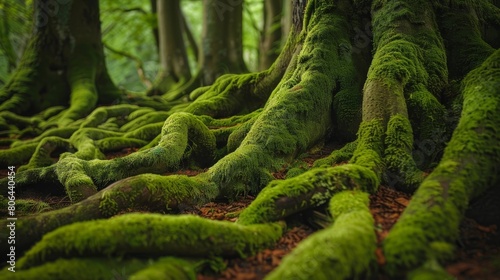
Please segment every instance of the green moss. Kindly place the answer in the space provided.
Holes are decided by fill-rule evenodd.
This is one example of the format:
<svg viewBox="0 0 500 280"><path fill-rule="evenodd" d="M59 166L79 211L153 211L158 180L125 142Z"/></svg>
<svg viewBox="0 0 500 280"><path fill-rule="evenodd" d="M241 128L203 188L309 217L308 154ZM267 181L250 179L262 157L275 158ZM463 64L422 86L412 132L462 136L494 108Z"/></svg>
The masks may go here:
<svg viewBox="0 0 500 280"><path fill-rule="evenodd" d="M65 185L70 183L75 186L79 183L92 182L100 188L121 179L131 176L144 173L163 173L177 168L183 160L202 167L208 165L214 160L216 147L215 136L197 117L187 113L177 113L170 116L162 127L161 138L155 147L130 154L126 156L109 160L90 160L80 159L80 152L84 149L93 152L101 152L95 144L105 144L112 140L109 136L121 136L121 133L103 131L92 128L81 129L71 137L71 141L80 141L77 147L79 151L74 155L64 155L58 163L57 168L61 182ZM153 136L157 125L151 125L125 135L129 137ZM131 143L140 143L135 140L128 140L124 138L114 138L117 140L110 146L104 148L119 148ZM109 137L102 141L96 142L95 139ZM72 176L64 176L65 172Z"/></svg>
<svg viewBox="0 0 500 280"><path fill-rule="evenodd" d="M385 175L385 181L388 185L408 192L412 192L416 189L423 179L423 173L417 167L412 157L411 153L413 145L413 131L408 119L406 117L399 115L394 115L389 121L387 128L385 139L385 147L386 145L384 160L387 171Z"/></svg>
<svg viewBox="0 0 500 280"><path fill-rule="evenodd" d="M363 119L366 121L374 119L382 119L386 124L392 116L398 114L406 116L407 112L405 98L417 89L425 88L437 98L448 81L448 75L444 45L438 31L433 12L433 8L429 2L421 1L403 1L393 2L379 1L373 4L374 13L373 26L375 54L369 70L368 77L365 87L365 93L363 105Z"/></svg>
<svg viewBox="0 0 500 280"><path fill-rule="evenodd" d="M96 109L87 117L86 117L84 122L80 126L80 128L89 127L96 127L101 124L105 123L109 118L116 117L122 117L128 115L138 109L140 108L137 106L126 104L120 104L122 105L117 105L106 107L100 107Z"/></svg>
<svg viewBox="0 0 500 280"><path fill-rule="evenodd" d="M358 279L369 278L375 263L376 236L373 226L374 221L368 208L369 200L368 194L360 191L345 191L334 195L330 202L330 211L334 219L334 224L326 229L316 232L300 243L290 254L285 257L279 267L271 272L266 279Z"/></svg>
<svg viewBox="0 0 500 280"><path fill-rule="evenodd" d="M22 145L31 144L36 143L37 144L45 138L47 137L54 136L67 139L68 138L70 138L73 133L77 130L78 130L78 127L70 126L71 127L59 128L54 128L45 130L43 133L36 137L35 138L22 141L18 141L12 144L12 148L18 147Z"/></svg>
<svg viewBox="0 0 500 280"><path fill-rule="evenodd" d="M297 212L322 205L328 202L333 195L341 191L351 189L357 189L369 192L374 192L378 186L378 180L373 172L366 168L357 165L347 164L342 166L314 168L298 176L284 180L277 180L272 182L262 190L254 201L240 214L238 223L245 224L256 224L279 220Z"/></svg>
<svg viewBox="0 0 500 280"><path fill-rule="evenodd" d="M209 170L213 181L220 185L223 192L242 192L246 190L257 191L267 184L271 178L266 170L271 170L282 165L275 159L289 160L308 149L322 139L326 134L331 121L332 92L335 86L335 79L340 78L343 74L341 65L348 55L338 51L337 46L342 42L348 42L348 37L343 28L345 23L341 17L327 15L332 7L323 3L317 6L318 10L311 18L302 49L295 61L294 70L287 74L277 88L273 91L264 108L248 131L246 124L235 135L229 138L232 147L237 145L243 135L246 135L236 150L222 159ZM323 4L329 7L324 9Z"/></svg>
<svg viewBox="0 0 500 280"><path fill-rule="evenodd" d="M55 161L52 157L52 153L58 149L68 151L70 147L69 141L59 137L53 136L49 136L40 141L30 160L28 164L20 167L17 171L22 171L28 169L48 166L53 164Z"/></svg>
<svg viewBox="0 0 500 280"><path fill-rule="evenodd" d="M356 84L354 85L343 89L336 93L333 99L333 111L334 125L333 129L336 139L343 140L352 141L354 140L361 121L361 117L362 91L360 86Z"/></svg>
<svg viewBox="0 0 500 280"><path fill-rule="evenodd" d="M141 280L145 279L152 280L196 280L196 271L200 265L200 261L187 260L178 258L170 257L165 257L161 258L153 264L148 266L148 267L137 272L130 276L129 280Z"/></svg>
<svg viewBox="0 0 500 280"><path fill-rule="evenodd" d="M414 195L409 205L384 242L384 250L387 261L387 268L390 273L395 274L403 270L417 267L428 259L430 249L429 244L436 242L452 242L458 237L458 226L470 199L474 198L498 182L498 164L500 160L500 155L498 125L500 118L497 113L500 109L499 88L500 66L498 62L500 58L500 50L496 52L484 62L482 66L468 74L465 80L464 99L462 115L458 124L439 164L425 180ZM438 259L447 252L434 252L433 257Z"/></svg>
<svg viewBox="0 0 500 280"><path fill-rule="evenodd" d="M255 117L249 120L238 127L229 135L227 142L227 150L230 152L234 151L240 146L242 142L245 138L255 122L257 118L257 116L255 116Z"/></svg>
<svg viewBox="0 0 500 280"><path fill-rule="evenodd" d="M99 150L104 153L112 151L116 151L121 150L125 148L138 148L142 147L148 143L147 141L140 140L121 137L107 137L107 138L95 141L95 143Z"/></svg>
<svg viewBox="0 0 500 280"><path fill-rule="evenodd" d="M61 159L56 167L56 172L58 180L65 186L66 192L67 194L73 202L79 201L95 193L98 190L90 176L86 175L86 166L83 161L78 159L72 154L66 153L61 155Z"/></svg>
<svg viewBox="0 0 500 280"><path fill-rule="evenodd" d="M94 159L104 159L105 157L101 150L96 146L95 140L99 140L104 138L113 137L119 137L123 134L116 132L110 131L97 128L81 128L72 135L69 140L72 145L78 150L74 155L78 158L87 160Z"/></svg>
<svg viewBox="0 0 500 280"><path fill-rule="evenodd" d="M210 182L202 175L191 177L180 175L163 176L151 174L144 174L128 178L114 184L102 191L99 206L99 210L104 217L110 217L125 209L138 209L147 208L151 211L158 211L169 212L173 209L177 209L183 205L201 205L215 198L218 194L218 188L214 184ZM145 202L149 207L144 206Z"/></svg>
<svg viewBox="0 0 500 280"><path fill-rule="evenodd" d="M161 130L163 126L164 122L164 121L159 122L145 123L139 127L124 134L123 133L123 137L128 138L132 138L140 140L146 140L144 141L151 140L161 134Z"/></svg>
<svg viewBox="0 0 500 280"><path fill-rule="evenodd" d="M16 269L15 273L5 270L0 272L0 279L45 280L84 279L106 280L127 277L139 270L147 266L147 262L143 260L115 260L107 258L89 258L83 259L70 258L68 259L60 259L37 266L27 270Z"/></svg>
<svg viewBox="0 0 500 280"><path fill-rule="evenodd" d="M70 103L70 107L66 110L58 121L58 127L64 127L90 113L97 103L98 99L98 95L95 86L95 80L98 56L94 53L95 49L91 46L87 46L80 44L75 46L72 57L68 64L68 80L71 90Z"/></svg>
<svg viewBox="0 0 500 280"><path fill-rule="evenodd" d="M444 139L447 126L445 118L446 114L444 106L428 91L422 87L417 87L414 92L410 93L407 101L409 117L411 122L415 140L415 146L418 166L427 166L432 162L436 160L444 148Z"/></svg>
<svg viewBox="0 0 500 280"><path fill-rule="evenodd" d="M134 118L133 119L133 114L130 114L129 118L129 122L123 125L120 129L122 131L127 132L131 132L140 128L146 125L157 123L161 122L162 123L168 118L170 114L165 112L149 112L145 114Z"/></svg>
<svg viewBox="0 0 500 280"><path fill-rule="evenodd" d="M357 147L357 141L356 141L345 144L341 149L335 150L328 156L324 158L315 161L313 166L315 167L328 166L332 166L336 164L338 164L344 161L348 161L353 155L353 154Z"/></svg>
<svg viewBox="0 0 500 280"><path fill-rule="evenodd" d="M196 98L196 100L186 108L186 111L198 115L207 115L215 117L224 117L229 116L243 112L253 111L262 105L265 99L261 98L258 94L256 85L267 75L267 71L247 74L227 74L218 78L210 88L202 88L203 94Z"/></svg>
<svg viewBox="0 0 500 280"><path fill-rule="evenodd" d="M37 200L29 199L17 199L16 202L16 215L22 215L37 214L50 210L51 208L49 204L45 202ZM7 209L7 206L4 208Z"/></svg>
<svg viewBox="0 0 500 280"><path fill-rule="evenodd" d="M481 32L481 24L478 19L480 12L479 6L488 5L487 1L472 1L468 2L458 1L454 1L446 7L441 7L440 11L441 15L439 25L445 40L448 57L448 66L452 77L461 79L470 71L478 66L496 50L484 41Z"/></svg>
<svg viewBox="0 0 500 280"><path fill-rule="evenodd" d="M265 185L272 180L272 176L267 169L277 162L259 148L261 147L254 145L245 145L240 147L234 152L227 155L212 166L209 170L210 180L216 183L220 188L221 194L230 198L249 193L256 193Z"/></svg>
<svg viewBox="0 0 500 280"><path fill-rule="evenodd" d="M373 120L368 122L362 122L358 134L358 143L350 162L354 164L369 168L371 170L376 173L377 181L379 182L384 169L382 157L384 148L383 144L384 130L382 120Z"/></svg>
<svg viewBox="0 0 500 280"><path fill-rule="evenodd" d="M29 126L33 126L37 124L36 123L40 121L38 118L33 118L22 116L8 111L6 112L1 112L0 114L0 118L4 120L1 120L11 125L13 125L19 128L25 128Z"/></svg>
<svg viewBox="0 0 500 280"><path fill-rule="evenodd" d="M0 164L3 166L7 166L11 165L18 166L22 164L27 163L35 151L38 145L37 143L28 144L5 150L0 150Z"/></svg>
<svg viewBox="0 0 500 280"><path fill-rule="evenodd" d="M73 256L99 255L104 256L130 254L167 255L197 257L204 257L212 255L232 256L237 255L244 257L272 244L282 235L281 225L275 224L244 226L228 222L213 221L190 215L174 216L169 216L154 214L126 214L107 220L100 220L78 223L60 228L48 234L19 260L18 265L19 269L26 269L57 258Z"/></svg>
<svg viewBox="0 0 500 280"><path fill-rule="evenodd" d="M456 278L448 273L438 262L434 261L427 261L423 266L416 269L407 274L407 279L412 280L452 280Z"/></svg>
<svg viewBox="0 0 500 280"><path fill-rule="evenodd" d="M240 124L245 123L253 119L257 116L262 112L262 109L258 109L250 113L242 115L237 115L226 118L218 119L213 118L207 115L199 116L199 119L204 122L203 123L209 127L227 127L234 126Z"/></svg>
<svg viewBox="0 0 500 280"><path fill-rule="evenodd" d="M37 88L40 84L40 77L39 73L40 63L40 57L36 50L37 46L40 42L41 36L33 36L29 41L25 51L17 68L11 75L5 86L0 89L0 111L10 111L16 113L24 113L29 110L32 105L34 109L38 105L36 96Z"/></svg>

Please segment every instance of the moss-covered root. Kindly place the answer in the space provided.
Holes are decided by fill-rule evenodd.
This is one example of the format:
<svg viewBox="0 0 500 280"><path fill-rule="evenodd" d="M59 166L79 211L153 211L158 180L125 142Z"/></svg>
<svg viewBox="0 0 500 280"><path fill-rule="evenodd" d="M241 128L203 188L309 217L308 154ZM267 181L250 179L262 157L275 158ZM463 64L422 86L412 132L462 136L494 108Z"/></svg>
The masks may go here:
<svg viewBox="0 0 500 280"><path fill-rule="evenodd" d="M163 176L148 174L123 179L84 200L64 208L32 216L24 217L18 220L16 249L20 252L27 249L41 239L43 235L61 226L77 222L110 217L121 212L130 211L174 212L184 207L190 207L200 205L214 199L217 195L217 188L200 176L190 177L181 175ZM1 220L0 225L6 227L6 222ZM8 246L4 242L1 246Z"/></svg>
<svg viewBox="0 0 500 280"><path fill-rule="evenodd" d="M387 169L385 173L385 181L389 186L410 192L414 191L422 181L424 177L423 172L419 170L412 156L413 142L413 133L411 125L407 117L396 115L391 117L388 124L385 139L385 150L384 161Z"/></svg>
<svg viewBox="0 0 500 280"><path fill-rule="evenodd" d="M295 64L285 75L283 79L270 96L263 110L255 120L248 132L242 130L246 135L237 149L217 162L209 171L212 180L220 186L221 192L230 196L239 191L258 191L269 182L270 177L263 172L274 169L281 165L279 161L285 161L290 160L322 140L328 132L328 128L331 124L331 112L333 96L337 86L335 81L342 78L345 73L343 63L350 63L350 55L343 50L344 44L349 44L349 39L346 20L330 1L310 1L306 35L300 53L296 54L292 60Z"/></svg>
<svg viewBox="0 0 500 280"><path fill-rule="evenodd" d="M192 91L188 98L195 101L187 107L185 111L200 115L209 115L215 117L226 117L237 114L253 111L264 104L272 92L280 82L286 71L292 59L301 47L301 44L304 37L299 35L302 24L292 24L292 26L287 41L279 56L269 69L261 72L237 75L231 74L227 74L220 77L215 81L213 85L200 87ZM303 11L295 11L301 15Z"/></svg>
<svg viewBox="0 0 500 280"><path fill-rule="evenodd" d="M12 165L17 166L28 162L35 151L37 149L38 143L32 143L0 151L0 166L7 166Z"/></svg>
<svg viewBox="0 0 500 280"><path fill-rule="evenodd" d="M455 280L456 278L448 273L435 259L428 261L420 267L410 272L406 276L406 280Z"/></svg>
<svg viewBox="0 0 500 280"><path fill-rule="evenodd" d="M153 264L137 272L132 275L127 279L134 280L195 280L197 271L203 263L203 261L190 260L177 258L173 257L164 257L161 258Z"/></svg>
<svg viewBox="0 0 500 280"><path fill-rule="evenodd" d="M106 256L130 254L167 255L193 257L204 257L212 255L244 257L266 247L270 246L281 237L283 228L279 223L244 226L229 222L208 220L192 215L171 216L156 214L141 214L133 213L119 216L106 220L98 220L78 223L62 227L45 235L43 239L26 253L19 261L18 265L19 269L26 269L59 258L64 258L78 256L91 256L102 255Z"/></svg>
<svg viewBox="0 0 500 280"><path fill-rule="evenodd" d="M341 165L342 166L316 168L290 179L279 181L274 181L264 188L255 200L240 214L238 223L243 224L252 224L269 222L279 220L294 213L310 208L325 204L334 194L346 190L362 190L368 192L375 192L379 182L375 174L367 168L351 164Z"/></svg>
<svg viewBox="0 0 500 280"><path fill-rule="evenodd" d="M384 251L387 261L387 268L390 273L394 274L402 270L417 267L432 256L439 260L447 250L434 250L429 244L452 242L457 238L459 223L470 199L474 198L499 182L500 150L500 129L498 125L500 121L500 49L493 54L479 68L470 72L464 81L464 98L462 114L458 125L454 132L441 161L434 171L426 178L413 197L407 208L384 242Z"/></svg>
<svg viewBox="0 0 500 280"><path fill-rule="evenodd" d="M447 58L451 76L454 78L463 78L468 72L477 67L496 50L486 42L482 33L482 27L486 18L489 14L494 15L500 12L499 7L494 7L491 1L463 1L456 0L450 1L448 5L440 7L439 25L443 35L448 53Z"/></svg>
<svg viewBox="0 0 500 280"><path fill-rule="evenodd" d="M78 45L73 52L73 58L70 60L68 70L68 80L71 90L70 103L70 107L65 111L57 122L59 127L64 127L85 116L91 112L96 106L98 99L98 94L95 85L96 72L98 58L94 51L94 47L89 45L85 46Z"/></svg>
<svg viewBox="0 0 500 280"><path fill-rule="evenodd" d="M121 179L131 176L144 173L161 173L176 169L183 160L189 163L202 167L211 163L215 157L216 141L214 134L196 117L187 113L175 113L166 120L161 131L162 136L157 146L153 148L131 154L127 156L110 160L94 160L88 161L80 159L72 154L64 154L57 165L57 172L60 182L65 186L70 197L76 201L86 198L81 188L100 188Z"/></svg>
<svg viewBox="0 0 500 280"><path fill-rule="evenodd" d="M45 263L27 270L15 268L15 273L6 270L0 271L0 279L21 280L56 280L79 279L107 280L112 279L124 279L147 266L148 261L140 260L119 260L108 258L83 258L79 259L71 258L69 259L59 259L53 262Z"/></svg>
<svg viewBox="0 0 500 280"><path fill-rule="evenodd" d="M344 161L347 161L352 157L355 150L357 146L357 141L356 141L345 144L341 149L335 150L328 156L324 158L315 161L313 167L328 166L332 166L340 163Z"/></svg>
<svg viewBox="0 0 500 280"><path fill-rule="evenodd" d="M59 149L61 150L68 151L70 148L70 143L65 139L55 136L50 136L41 140L36 149L31 157L29 163L26 165L22 166L17 170L20 171L25 170L33 168L39 168L49 166L56 162L52 157L52 153Z"/></svg>
<svg viewBox="0 0 500 280"><path fill-rule="evenodd" d="M0 111L9 111L20 114L24 113L37 103L36 90L40 83L39 67L36 66L40 64L40 57L35 50L40 43L41 39L37 36L33 36L34 38L30 39L25 51L24 52L19 65L15 71L11 74L10 78L5 86L0 88Z"/></svg>
<svg viewBox="0 0 500 280"><path fill-rule="evenodd" d="M265 80L268 71L245 74L226 74L217 79L211 87L202 87L197 91L204 91L202 95L186 108L186 111L198 115L209 115L213 117L226 117L240 113L252 111L258 108L264 104L267 96L269 96L271 87L264 89L259 88L258 84ZM272 85L276 85L278 81L272 81Z"/></svg>
<svg viewBox="0 0 500 280"><path fill-rule="evenodd" d="M330 202L329 210L334 220L333 225L312 235L298 245L291 254L285 257L279 267L268 275L267 279L322 279L326 280L335 279L367 279L375 263L376 237L374 229L374 221L368 207L369 201L369 195L361 191L345 191L334 195Z"/></svg>

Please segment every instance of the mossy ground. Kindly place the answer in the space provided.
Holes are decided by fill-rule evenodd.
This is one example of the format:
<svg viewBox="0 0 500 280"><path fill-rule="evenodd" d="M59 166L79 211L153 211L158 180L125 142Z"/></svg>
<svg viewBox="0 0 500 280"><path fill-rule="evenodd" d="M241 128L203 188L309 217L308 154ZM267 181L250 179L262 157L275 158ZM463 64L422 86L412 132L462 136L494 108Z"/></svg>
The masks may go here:
<svg viewBox="0 0 500 280"><path fill-rule="evenodd" d="M325 228L304 241L270 277L280 277L294 270L303 279L310 279L311 267L317 277L361 278L376 274L376 262L390 277L424 277L433 272L445 273L442 267L452 254L460 223L470 201L499 182L497 166L500 162L498 121L499 101L498 96L500 51L485 47L486 42L477 42L471 48L481 50L481 55L475 57L462 81L449 81L463 78L451 67L471 50L466 46L450 47L449 42L460 42L458 38L442 36L441 29L446 28L453 17L438 19L439 11L459 7L471 9L481 15L481 6L496 11L486 0L474 5L467 1L452 1L452 5L427 1L342 1L310 0L304 12L303 25L287 43L291 55L277 62L289 65L279 70L240 75L223 75L212 86L195 91L189 103L165 103L146 96L129 98L134 103L94 108L101 96L94 80L96 63L79 68L74 65L86 55L98 61L95 52L87 53L78 47L68 74L72 95L70 109L50 108L28 118L4 111L0 115L0 123L11 137L2 141L11 148L1 153L0 160L6 165L20 164L16 178L18 193L42 187L48 193L65 193L73 204L64 208L19 219L18 246L24 254L17 266L28 274L53 269L50 263L60 257L77 259L67 265L86 264L96 257L126 259L131 256L150 258L150 267L130 273L161 277L164 267L172 267L180 277L191 278L200 267L192 258L208 263L215 270L221 270L220 257L244 257L273 246L287 228L304 217ZM377 226L368 208L370 195L376 194L381 183L414 194L413 199L380 248L375 237ZM373 54L371 66L363 65L354 51L349 13L363 5L371 9L373 29ZM175 215L213 200L234 200L246 195L257 196L243 211L229 215L237 222L212 221L189 215ZM343 146L315 164L301 161L301 154L337 136ZM20 210L42 212L50 205L20 199ZM461 115L455 127L446 127L445 115L453 115L460 106ZM204 170L195 176L170 175L184 168ZM138 150L124 156L111 158L107 153L125 148ZM468 26L473 35L482 33L477 24L486 18L480 16ZM290 167L284 180L276 180L272 175L286 165ZM428 146L433 141L433 150L420 151L424 158L414 157L414 151ZM457 91L452 94L457 100L442 101L444 91ZM429 176L420 169L438 164ZM363 88L361 81L360 71L368 72ZM7 184L10 178L2 178L0 184ZM347 123L356 126L345 131ZM349 103L344 95L353 95ZM2 203L6 204L4 189Z"/></svg>

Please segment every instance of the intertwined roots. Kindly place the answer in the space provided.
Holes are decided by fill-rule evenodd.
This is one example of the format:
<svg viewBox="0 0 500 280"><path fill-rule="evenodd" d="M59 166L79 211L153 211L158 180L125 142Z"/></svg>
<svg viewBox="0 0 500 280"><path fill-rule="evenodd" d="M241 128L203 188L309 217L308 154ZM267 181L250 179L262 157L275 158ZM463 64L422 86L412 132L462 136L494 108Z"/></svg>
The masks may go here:
<svg viewBox="0 0 500 280"><path fill-rule="evenodd" d="M33 117L23 117L5 111L1 114L0 123L13 134L37 136L28 140L2 140L11 147L0 152L0 161L6 165L21 165L16 176L18 190L43 187L52 192L63 189L73 202L69 207L20 218L17 226L18 250L26 252L17 265L24 270L14 276L24 279L50 275L68 276L80 271L107 278L113 269L137 279L155 274L176 275L174 279L191 278L204 266L217 267L216 257L247 256L272 245L282 234L286 217L310 208L324 207L333 220L332 224L303 241L268 278L330 279L367 277L374 272L376 241L373 220L368 208L369 196L381 183L415 193L405 212L382 244L387 264L385 268L391 276L416 268L412 275L444 273L437 264L450 256L460 220L470 201L499 181L500 141L500 50L495 50L484 41L477 26L480 20L498 20L498 8L487 1L452 3L483 12L463 26L464 32L477 40L464 41L460 34L439 33L465 17L456 17L456 8L426 1L375 1L371 7L374 55L369 66L362 58L370 55L370 48L361 49L351 43L351 22L365 22L355 17L355 11L368 3L341 1L334 5L330 1L316 0L308 2L301 33L290 36L284 53L270 69L259 73L222 76L214 85L195 91L193 103L170 106L161 110L146 105L153 101L144 96L140 105L125 104L97 108L87 117L62 125L58 119L67 115L62 108L51 108ZM250 206L240 213L236 223L212 221L189 215L119 214L136 210L174 214L179 208L199 205L221 197L233 198L246 193L259 194ZM312 169L285 180L274 180L270 174L331 135L353 140L324 159L316 161ZM163 175L184 168L209 168L197 176ZM137 147L137 152L118 158L106 159L106 152ZM360 120L356 140L348 129L356 119ZM448 67L465 60L477 53L460 71ZM465 75L460 88L448 81ZM151 260L127 258L147 255ZM428 176L421 170L434 167ZM436 12L444 15L437 20Z"/></svg>

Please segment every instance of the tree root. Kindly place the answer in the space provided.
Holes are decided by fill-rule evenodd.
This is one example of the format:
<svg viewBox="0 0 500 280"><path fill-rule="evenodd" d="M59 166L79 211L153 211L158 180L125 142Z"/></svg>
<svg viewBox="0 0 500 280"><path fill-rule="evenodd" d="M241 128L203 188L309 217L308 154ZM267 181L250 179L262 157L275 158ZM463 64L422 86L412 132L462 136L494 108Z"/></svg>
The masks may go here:
<svg viewBox="0 0 500 280"><path fill-rule="evenodd" d="M290 215L304 210L323 205L329 201L334 194L345 190L362 190L368 192L374 192L377 188L379 182L374 173L366 168L351 164L341 165L341 166L321 168L315 168L298 176L285 180L272 182L260 192L256 199L240 214L238 221L241 224L253 224L269 222L281 220Z"/></svg>
<svg viewBox="0 0 500 280"><path fill-rule="evenodd" d="M43 235L63 225L96 219L108 218L121 212L136 211L144 211L172 213L184 208L200 205L214 199L218 193L216 186L207 182L202 176L190 177L175 175L166 177L152 174L143 174L116 182L108 187L84 200L61 209L55 210L37 215L24 217L18 221L16 232L17 237L16 248L20 250L25 250L41 239ZM6 242L1 245L7 246Z"/></svg>
<svg viewBox="0 0 500 280"><path fill-rule="evenodd" d="M360 191L344 191L334 195L331 199L329 209L334 221L333 225L312 235L302 242L288 255L284 258L280 266L269 274L265 279L359 279L368 278L374 267L375 261L376 238L373 218L368 207L369 198L367 193Z"/></svg>
<svg viewBox="0 0 500 280"><path fill-rule="evenodd" d="M282 226L278 224L268 224L243 226L228 222L207 220L199 217L190 215L172 216L153 214L132 214L123 215L107 220L101 220L79 223L59 228L48 234L19 260L18 267L22 269L27 269L58 258L80 256L141 254L156 255L167 255L193 257L204 257L213 255L224 256L238 256L242 257L253 254L258 250L272 245L282 235Z"/></svg>
<svg viewBox="0 0 500 280"><path fill-rule="evenodd" d="M438 166L425 180L414 195L410 203L399 220L389 234L384 243L384 251L387 261L387 270L393 274L418 266L427 260L432 259L441 260L449 255L451 244L457 237L459 223L471 199L479 195L499 181L500 149L498 145L500 138L500 132L498 128L500 104L498 81L500 77L500 51L498 50L477 69L472 71L464 81L464 104L461 118Z"/></svg>
<svg viewBox="0 0 500 280"><path fill-rule="evenodd" d="M37 266L27 270L17 270L13 273L9 271L0 271L0 278L26 280L30 279L37 280L47 280L80 279L84 276L90 279L111 279L117 277L125 277L134 273L147 266L147 260L119 260L108 258L70 258L68 259L60 259Z"/></svg>

